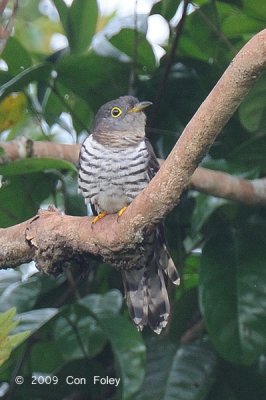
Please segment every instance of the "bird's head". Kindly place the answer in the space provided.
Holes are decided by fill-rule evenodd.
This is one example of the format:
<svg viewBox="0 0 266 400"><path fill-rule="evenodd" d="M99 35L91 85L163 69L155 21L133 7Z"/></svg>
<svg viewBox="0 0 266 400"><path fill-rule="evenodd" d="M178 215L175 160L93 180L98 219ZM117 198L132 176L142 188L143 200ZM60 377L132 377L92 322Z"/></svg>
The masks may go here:
<svg viewBox="0 0 266 400"><path fill-rule="evenodd" d="M123 96L115 100L110 101L102 106L97 113L95 118L93 130L93 138L102 144L112 147L129 146L134 145L143 139L145 135L145 129L146 117L143 110L153 103L146 101L140 102L138 99L132 96Z"/></svg>

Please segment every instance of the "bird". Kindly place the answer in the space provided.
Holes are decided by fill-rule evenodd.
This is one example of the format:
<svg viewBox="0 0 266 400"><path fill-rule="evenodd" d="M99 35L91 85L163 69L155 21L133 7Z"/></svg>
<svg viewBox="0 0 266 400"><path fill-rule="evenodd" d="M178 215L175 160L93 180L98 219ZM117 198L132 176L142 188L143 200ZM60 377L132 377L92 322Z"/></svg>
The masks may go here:
<svg viewBox="0 0 266 400"><path fill-rule="evenodd" d="M159 165L151 144L145 135L146 116L144 110L153 103L146 101L140 101L135 97L127 95L112 100L101 106L96 114L91 134L86 137L81 147L79 161L78 192L83 196L88 209L92 210L94 217L93 224L106 215L117 213L119 218L125 212L127 207L140 192L144 189L159 170ZM160 334L163 328L167 326L170 312L170 304L166 287L165 277L170 279L177 286L180 282L178 271L169 253L165 238L163 223L160 222L150 234L145 237L143 244L128 254L114 255L111 262L121 273L130 316L139 331L148 325L155 333Z"/></svg>

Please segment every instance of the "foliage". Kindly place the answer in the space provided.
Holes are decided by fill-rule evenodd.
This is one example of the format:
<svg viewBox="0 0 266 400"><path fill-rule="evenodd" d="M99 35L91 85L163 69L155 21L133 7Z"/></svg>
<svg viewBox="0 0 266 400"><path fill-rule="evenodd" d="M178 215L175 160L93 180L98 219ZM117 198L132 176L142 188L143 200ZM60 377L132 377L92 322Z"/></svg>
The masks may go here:
<svg viewBox="0 0 266 400"><path fill-rule="evenodd" d="M117 399L242 400L249 399L264 400L266 396L266 373L265 264L266 256L265 233L266 212L262 207L249 207L194 192L188 192L166 222L169 245L176 262L183 266L181 288L171 292L173 313L169 328L161 337L156 337L148 330L141 334L137 332L130 321L122 297L123 290L120 275L108 266L91 259L88 277L82 277L74 267L58 278L41 276L29 265L24 265L15 270L0 271L0 320L0 360L8 359L0 370L0 381L10 384L5 390L15 399L62 399L78 393L80 399ZM0 70L0 141L8 141L24 136L34 140L75 143L81 142L90 129L94 115L100 105L109 100L130 92L142 99L154 100L162 88L162 97L158 114L148 111L148 134L159 157L166 157L184 127L228 65L237 51L257 32L265 27L266 9L263 0L194 0L195 6L187 16L171 64L170 75L161 89L165 69L174 40L177 7L183 3L172 0L162 0L153 5L150 15L161 14L170 28L170 37L162 46L166 53L159 61L146 35L149 15L122 17L115 13L109 16L101 15L96 0L74 0L70 7L61 0L55 0L52 14L45 14L42 1L34 0L18 8L13 36L9 38L1 57L7 67ZM0 192L0 227L7 227L32 217L40 207L53 203L73 215L83 215L85 208L77 193L76 168L64 160L26 158L0 166L0 173L3 177ZM262 75L202 162L206 167L249 178L265 176L265 119L266 79ZM51 50L51 39L55 33L66 36L69 46L59 50ZM122 378L119 386L94 384L93 376ZM32 376L57 376L58 384L32 385ZM86 379L86 384L66 385L68 375ZM8 335L13 325L14 306L16 307L20 324ZM24 377L24 385L14 384L14 372ZM202 317L206 328L193 336ZM190 333L191 343L183 344ZM5 155L0 147L0 157Z"/></svg>
<svg viewBox="0 0 266 400"><path fill-rule="evenodd" d="M25 332L18 333L14 335L7 335L18 325L19 321L12 321L16 313L16 309L14 307L0 314L0 367L8 359L10 355L12 350L22 342L29 336L29 332L25 331Z"/></svg>

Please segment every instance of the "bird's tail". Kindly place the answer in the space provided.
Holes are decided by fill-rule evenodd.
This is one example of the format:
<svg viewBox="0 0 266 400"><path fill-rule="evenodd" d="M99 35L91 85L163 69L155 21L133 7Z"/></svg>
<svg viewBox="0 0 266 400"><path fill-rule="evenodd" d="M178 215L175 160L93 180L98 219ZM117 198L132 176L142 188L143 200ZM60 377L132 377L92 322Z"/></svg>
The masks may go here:
<svg viewBox="0 0 266 400"><path fill-rule="evenodd" d="M148 265L137 269L123 270L122 274L126 297L130 315L138 330L142 330L144 326L149 325L153 331L159 334L167 324L170 311L170 305L163 272L170 278L173 283L179 284L179 277L174 263L169 254L165 244L157 240L154 253Z"/></svg>

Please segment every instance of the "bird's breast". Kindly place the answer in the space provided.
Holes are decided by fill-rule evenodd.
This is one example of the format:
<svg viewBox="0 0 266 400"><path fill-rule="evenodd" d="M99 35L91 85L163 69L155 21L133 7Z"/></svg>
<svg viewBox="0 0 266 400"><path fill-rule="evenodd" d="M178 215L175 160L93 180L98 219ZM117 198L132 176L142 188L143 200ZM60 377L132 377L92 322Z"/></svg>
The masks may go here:
<svg viewBox="0 0 266 400"><path fill-rule="evenodd" d="M104 146L89 136L84 142L81 149L80 156L79 183L79 191L84 197L86 203L92 203L98 212L103 211L110 213L114 213L130 203L144 188L148 184L149 180L147 172L147 168L149 157L148 151L144 140L140 142L135 146L120 149Z"/></svg>

